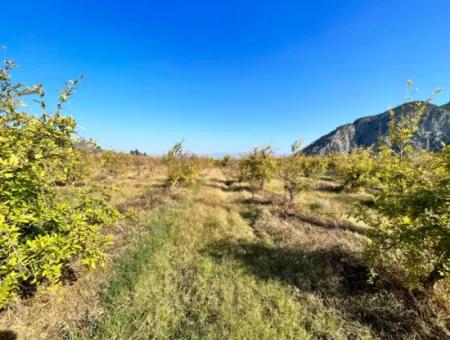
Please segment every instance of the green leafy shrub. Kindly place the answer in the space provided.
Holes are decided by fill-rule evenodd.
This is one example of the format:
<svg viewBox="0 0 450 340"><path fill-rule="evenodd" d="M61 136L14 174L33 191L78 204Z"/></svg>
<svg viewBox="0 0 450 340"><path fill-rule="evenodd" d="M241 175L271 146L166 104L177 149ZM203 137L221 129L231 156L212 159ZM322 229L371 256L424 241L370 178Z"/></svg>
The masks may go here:
<svg viewBox="0 0 450 340"><path fill-rule="evenodd" d="M301 153L301 142L294 142L291 148L292 153L289 157L281 158L279 166L280 172L280 176L283 182L288 205L292 205L294 202L297 195L303 191L312 188L317 179L326 171L327 166L327 162L325 158L316 156L306 156Z"/></svg>
<svg viewBox="0 0 450 340"><path fill-rule="evenodd" d="M375 194L374 207L381 216L376 218L366 214L366 219L371 225L376 226L371 236L372 242L368 252L370 262L401 265L405 270L407 284L414 287L424 286L430 292L437 281L450 275L450 168L449 157L450 149L448 145L443 151L435 154L421 153L411 158L403 154L401 159L399 154L388 150L384 151L378 168L380 180L379 189Z"/></svg>
<svg viewBox="0 0 450 340"><path fill-rule="evenodd" d="M325 174L328 165L327 161L324 157L318 156L302 156L301 161L299 165L304 176L311 179L315 180L319 179L321 175Z"/></svg>
<svg viewBox="0 0 450 340"><path fill-rule="evenodd" d="M252 192L263 189L266 182L274 176L276 172L276 161L273 155L273 149L269 146L262 148L255 148L252 152L241 159L239 163L239 180L248 182L251 186Z"/></svg>
<svg viewBox="0 0 450 340"><path fill-rule="evenodd" d="M118 213L106 203L107 197L92 194L87 187L82 190L59 190L57 185L68 185L68 178L74 172L80 159L77 155L76 147L78 140L74 138L76 123L74 119L62 114L62 107L74 91L78 81L68 82L60 95L56 111L53 115L45 111L39 116L32 115L20 110L25 105L22 99L27 96L35 95L42 110L46 110L43 86L28 87L24 85L12 83L10 72L16 65L8 60L0 71L0 309L16 297L19 293L57 284L64 269L72 260L79 259L88 266L93 267L102 260L104 246L109 239L99 231L103 224L113 223L118 217Z"/></svg>
<svg viewBox="0 0 450 340"><path fill-rule="evenodd" d="M68 180L65 184L73 184L79 186L87 185L90 180L101 170L101 166L98 165L101 164L100 147L96 143L91 140L81 140L76 143L74 151L74 164L68 170Z"/></svg>
<svg viewBox="0 0 450 340"><path fill-rule="evenodd" d="M343 181L343 188L353 191L362 188L375 185L377 183L376 172L376 161L374 152L370 149L365 149L360 147L355 149L349 154L335 155L332 162L333 162L335 174Z"/></svg>
<svg viewBox="0 0 450 340"><path fill-rule="evenodd" d="M292 205L294 203L295 199L299 193L307 189L308 185L301 168L302 156L296 155L292 155L288 157L280 160L279 169L281 178L283 182L284 192L285 190L286 201L288 205Z"/></svg>
<svg viewBox="0 0 450 340"><path fill-rule="evenodd" d="M170 149L165 157L165 162L168 168L168 181L171 186L186 186L194 184L197 180L200 173L200 163L198 157L192 154L189 154L184 151L183 148L182 142L178 142Z"/></svg>
<svg viewBox="0 0 450 340"><path fill-rule="evenodd" d="M400 117L392 117L387 140L383 142L378 155L376 170L379 181L374 196L374 208L378 213L375 215L366 210L363 214L363 219L374 227L371 237L371 242L366 253L367 258L372 266L381 265L387 268L391 266L401 266L407 285L412 288L423 288L430 293L438 281L450 275L450 147L446 146L442 151L435 153L417 150L412 145L411 138L417 130L420 119L426 113L427 105L422 102L410 103L412 111Z"/></svg>
<svg viewBox="0 0 450 340"><path fill-rule="evenodd" d="M302 169L302 159L303 155L301 153L301 142L297 141L292 144L291 149L292 152L290 156L285 158L280 159L278 168L280 172L280 176L283 182L284 191L285 191L286 202L288 205L292 205L296 197L299 193L307 188L307 184L304 178L304 175Z"/></svg>
<svg viewBox="0 0 450 340"><path fill-rule="evenodd" d="M101 162L103 169L106 174L111 175L115 178L126 171L130 166L132 162L131 158L134 157L123 153L117 152L110 150L101 152Z"/></svg>

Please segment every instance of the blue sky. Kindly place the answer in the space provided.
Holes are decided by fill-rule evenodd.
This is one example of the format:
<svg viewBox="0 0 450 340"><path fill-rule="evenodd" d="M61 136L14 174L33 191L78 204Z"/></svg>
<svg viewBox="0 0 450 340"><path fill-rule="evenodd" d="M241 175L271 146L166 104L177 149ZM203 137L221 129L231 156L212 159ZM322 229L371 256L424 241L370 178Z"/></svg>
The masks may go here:
<svg viewBox="0 0 450 340"><path fill-rule="evenodd" d="M103 147L126 151L136 148L151 153L161 153L177 140L184 139L187 149L200 153L248 151L253 146L270 143L280 152L288 151L292 141L301 137L308 143L338 126L364 115L379 113L402 102L407 94L406 81L413 78L419 89L419 97L426 97L437 86L444 90L435 102L440 105L450 100L450 0L408 1L344 1L340 0L294 1L117 1L95 0L63 1L26 1L2 3L2 24L0 28L0 43L7 48L1 52L3 59L15 59L20 66L15 79L29 83L44 83L48 93L56 95L65 81L85 72L86 77L67 109L79 121L79 134L96 139Z"/></svg>

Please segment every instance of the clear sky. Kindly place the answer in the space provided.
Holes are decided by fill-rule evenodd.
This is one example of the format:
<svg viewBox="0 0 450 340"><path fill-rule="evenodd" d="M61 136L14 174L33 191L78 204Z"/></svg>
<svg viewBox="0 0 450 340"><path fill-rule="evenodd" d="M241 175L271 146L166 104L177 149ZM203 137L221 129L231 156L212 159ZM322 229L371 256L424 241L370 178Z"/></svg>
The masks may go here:
<svg viewBox="0 0 450 340"><path fill-rule="evenodd" d="M270 143L281 152L287 151L292 141L301 137L308 143L338 126L362 116L381 112L402 102L406 95L406 81L413 78L420 90L419 97L426 97L436 86L444 89L435 103L440 104L450 101L450 0L406 1L361 0L269 1L213 1L63 0L40 0L2 1L1 8L0 44L7 46L1 53L2 59L15 59L20 66L15 79L29 83L44 83L49 94L56 94L66 80L85 72L86 77L67 109L79 121L79 134L95 139L104 147L127 151L134 148L151 153L161 153L177 140L184 139L187 149L200 153L248 151L253 146Z"/></svg>

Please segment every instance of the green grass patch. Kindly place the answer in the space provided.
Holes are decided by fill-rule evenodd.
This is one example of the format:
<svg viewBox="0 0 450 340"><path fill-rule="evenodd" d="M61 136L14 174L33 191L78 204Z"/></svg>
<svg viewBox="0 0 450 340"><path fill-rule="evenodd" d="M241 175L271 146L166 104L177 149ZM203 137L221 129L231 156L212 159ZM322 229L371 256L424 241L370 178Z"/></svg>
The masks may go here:
<svg viewBox="0 0 450 340"><path fill-rule="evenodd" d="M180 209L156 213L148 221L149 233L132 252L127 253L118 263L103 295L105 317L92 324L88 338L107 339L280 339L345 338L349 336L370 337L370 330L357 323L346 320L335 310L324 306L321 300L313 295L293 290L291 286L282 280L262 278L249 270L248 265L234 256L223 254L219 257L210 251L211 247L219 242L235 244L238 252L240 242L258 243L251 229L237 211L201 205L188 205Z"/></svg>

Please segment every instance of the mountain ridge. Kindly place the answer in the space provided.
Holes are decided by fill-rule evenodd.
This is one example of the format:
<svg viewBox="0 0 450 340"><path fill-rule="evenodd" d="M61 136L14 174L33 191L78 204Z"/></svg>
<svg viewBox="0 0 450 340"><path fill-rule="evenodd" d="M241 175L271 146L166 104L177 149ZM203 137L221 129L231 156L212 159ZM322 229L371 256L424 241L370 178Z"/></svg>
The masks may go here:
<svg viewBox="0 0 450 340"><path fill-rule="evenodd" d="M333 153L348 153L357 147L372 147L383 137L387 135L391 109L386 111L378 114L362 117L357 119L352 123L342 125L308 145L303 150L306 154L317 155L325 155ZM417 147L433 150L438 150L442 147L442 143L446 144L450 144L450 102L440 106L432 104L427 104L428 108L426 113L419 124L419 130L412 140ZM396 114L401 114L412 109L414 103L405 103L393 109Z"/></svg>

